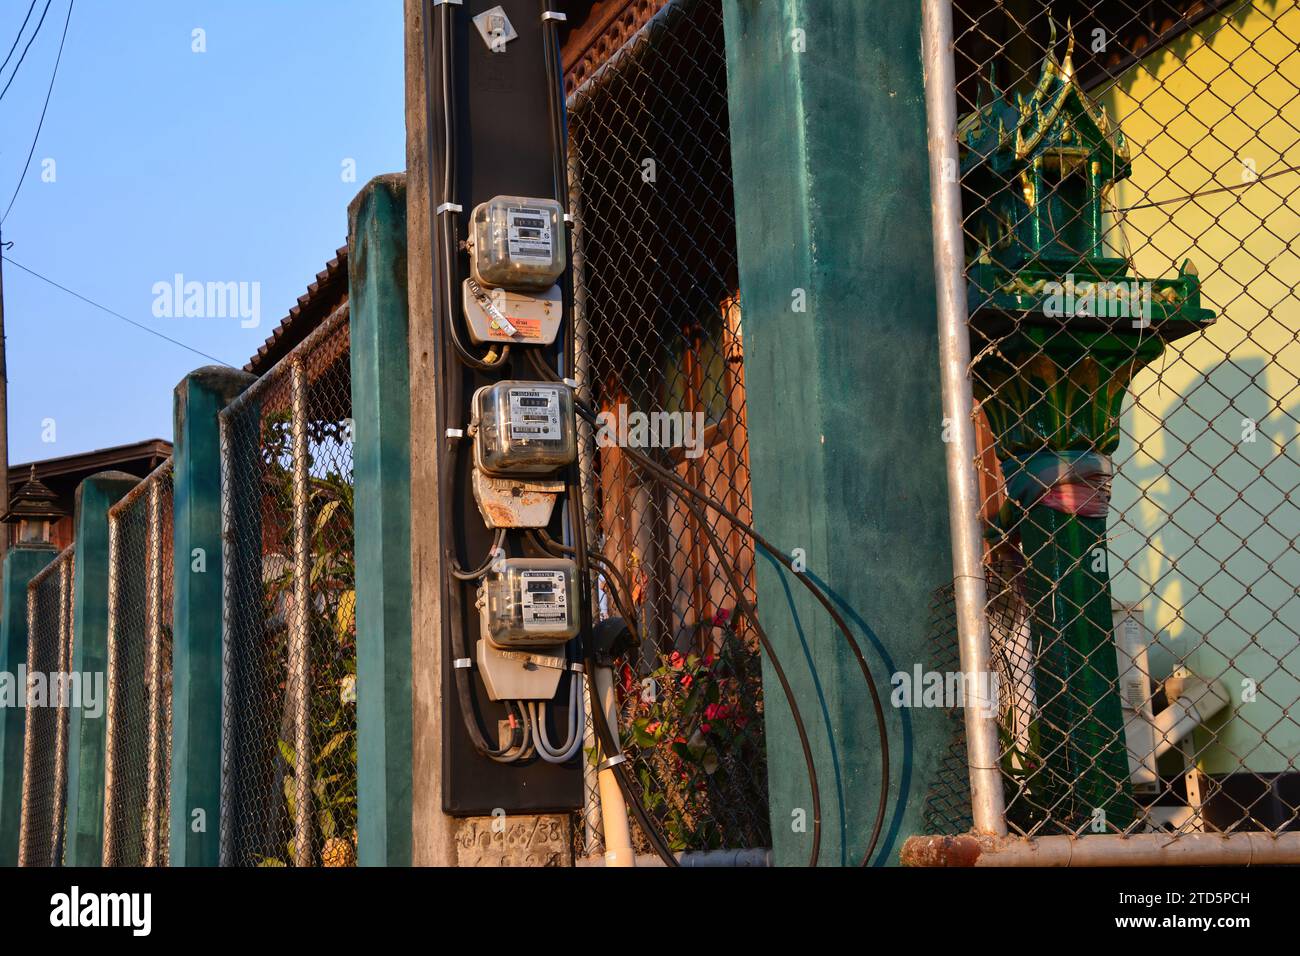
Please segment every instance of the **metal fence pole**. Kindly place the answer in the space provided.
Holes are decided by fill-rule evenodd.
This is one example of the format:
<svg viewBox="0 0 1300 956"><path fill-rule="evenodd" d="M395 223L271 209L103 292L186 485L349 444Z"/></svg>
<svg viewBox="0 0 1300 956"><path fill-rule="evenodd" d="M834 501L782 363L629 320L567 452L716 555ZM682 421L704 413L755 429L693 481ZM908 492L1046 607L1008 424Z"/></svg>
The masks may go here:
<svg viewBox="0 0 1300 956"><path fill-rule="evenodd" d="M29 712L24 727L24 756L21 792L19 834L17 865L21 867L26 866L30 806L34 779L29 755L33 752L35 728L33 720ZM27 591L28 640L26 661L29 668L34 667L37 636L36 623L37 591L30 585ZM29 670L22 692L24 696L22 703L25 707L30 694L32 676Z"/></svg>
<svg viewBox="0 0 1300 956"><path fill-rule="evenodd" d="M231 865L231 769L230 765L231 741L230 701L231 687L230 673L232 593L231 567L233 555L224 554L221 566L221 633L220 720L219 793L219 831L218 866L223 867ZM231 512L231 495L232 465L230 449L231 423L225 414L218 414L218 438L220 481L220 541L234 543Z"/></svg>
<svg viewBox="0 0 1300 956"><path fill-rule="evenodd" d="M922 37L926 100L943 413L952 439L945 444L957 622L962 672L979 677L992 673L989 628L985 612L987 597L982 561L983 544L979 517L979 490L975 465L977 446L972 415L974 404L969 368L971 360L965 295L964 250L956 133L956 103L951 0L923 0ZM974 829L998 835L1006 834L997 724L997 700L985 701L967 693L964 708ZM976 680L967 685L988 686L992 683Z"/></svg>
<svg viewBox="0 0 1300 956"><path fill-rule="evenodd" d="M295 866L311 866L310 709L309 677L310 669L310 551L307 413L307 377L301 358L294 358L291 367L292 501L294 536L293 579L293 611L290 623L289 676L289 693L295 728L294 765L295 795Z"/></svg>
<svg viewBox="0 0 1300 956"><path fill-rule="evenodd" d="M567 160L570 165L571 260L573 273L572 317L575 331L575 368L571 373L577 383L576 396L585 403L592 403L590 339L590 325L587 315L587 296L582 238L582 198L580 178L576 175L578 154L571 141ZM596 546L600 540L597 518L595 436L590 424L579 417L578 426L578 449L583 518L586 524L585 536L590 545ZM597 770L590 760L584 760L583 853L587 854L598 844L602 827ZM583 704L586 714L584 750L595 750L596 738L591 713L593 698L588 679L584 678L582 684ZM593 580L588 594L593 617L599 612L599 588Z"/></svg>
<svg viewBox="0 0 1300 956"><path fill-rule="evenodd" d="M145 821L144 866L157 866L159 836L159 801L160 729L162 682L161 677L162 568L163 552L161 526L161 491L159 481L154 480L148 492L147 545L146 645L148 678L148 729Z"/></svg>
<svg viewBox="0 0 1300 956"><path fill-rule="evenodd" d="M121 583L118 571L120 539L120 512L108 514L108 577L106 650L107 654L107 697L105 717L104 809L103 814L104 824L101 865L105 867L113 865L117 833L113 814L114 782L117 742L117 713L122 682L117 672L120 661L117 645L119 636L118 619L120 603L119 587Z"/></svg>
<svg viewBox="0 0 1300 956"><path fill-rule="evenodd" d="M62 865L63 828L66 811L66 784L68 729L69 723L61 693L56 700L55 682L49 680L47 704L55 707L58 718L56 742L54 778L54 805L53 824L50 837L51 865ZM72 570L70 562L65 561L60 568L59 595L59 638L58 675L67 674L71 666L73 633L72 620Z"/></svg>

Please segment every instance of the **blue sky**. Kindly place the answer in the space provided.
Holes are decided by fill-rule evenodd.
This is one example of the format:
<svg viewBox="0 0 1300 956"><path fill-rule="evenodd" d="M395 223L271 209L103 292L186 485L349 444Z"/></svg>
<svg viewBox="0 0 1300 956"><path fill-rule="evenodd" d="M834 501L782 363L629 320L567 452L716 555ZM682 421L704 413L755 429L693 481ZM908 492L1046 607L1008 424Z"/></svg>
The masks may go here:
<svg viewBox="0 0 1300 956"><path fill-rule="evenodd" d="M124 315L236 366L242 366L346 238L346 204L370 177L404 168L401 0L74 0L72 19L45 123L18 200L3 223L6 256ZM65 455L171 433L172 388L189 371L210 361L132 327L5 263L4 273L9 384L10 462ZM0 213L10 201L31 144L52 72L69 0L51 0L47 18L0 107ZM155 285L180 273L186 281L260 284L260 325L246 328L238 317L155 317ZM0 2L0 58L7 53L31 0ZM46 4L38 0L23 38L0 79L2 89ZM194 52L194 30L202 29L207 52ZM346 160L355 161L355 182L343 181Z"/></svg>

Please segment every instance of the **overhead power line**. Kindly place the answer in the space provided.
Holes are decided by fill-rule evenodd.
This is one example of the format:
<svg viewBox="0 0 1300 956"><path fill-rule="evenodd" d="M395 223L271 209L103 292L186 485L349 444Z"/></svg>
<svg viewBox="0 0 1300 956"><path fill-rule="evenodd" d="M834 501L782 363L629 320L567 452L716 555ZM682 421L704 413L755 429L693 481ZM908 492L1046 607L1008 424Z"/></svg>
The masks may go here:
<svg viewBox="0 0 1300 956"><path fill-rule="evenodd" d="M36 4L37 0L32 0L24 20L6 57L3 64L0 64L0 74L6 68L18 44L21 39L26 26L30 19L31 14Z"/></svg>
<svg viewBox="0 0 1300 956"><path fill-rule="evenodd" d="M17 185L9 203L0 219L0 225L6 219L16 200L23 186L41 132L59 67L70 20L75 0L69 0L68 10L51 78L36 131Z"/></svg>
<svg viewBox="0 0 1300 956"><path fill-rule="evenodd" d="M46 0L46 4L43 10L40 18L33 33L30 37L21 54L13 72L2 90L0 90L0 100L2 100L15 79L28 52L40 31L47 13L51 4L52 0ZM19 36L21 38L21 29ZM17 40L14 41L16 46Z"/></svg>
<svg viewBox="0 0 1300 956"><path fill-rule="evenodd" d="M231 367L228 362L188 345L149 326L134 320L75 291L29 268L7 256L2 256L5 262L101 311L106 313L141 330L202 357L213 361L224 366Z"/></svg>

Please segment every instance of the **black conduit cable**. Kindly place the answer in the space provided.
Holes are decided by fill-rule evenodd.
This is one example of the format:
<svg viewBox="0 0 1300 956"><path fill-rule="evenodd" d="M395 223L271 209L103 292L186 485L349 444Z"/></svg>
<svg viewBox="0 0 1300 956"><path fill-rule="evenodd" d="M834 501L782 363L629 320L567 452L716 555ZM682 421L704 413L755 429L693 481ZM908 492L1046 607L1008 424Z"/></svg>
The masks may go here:
<svg viewBox="0 0 1300 956"><path fill-rule="evenodd" d="M608 724L602 703L595 691L596 660L591 645L592 622L589 596L585 592L590 581L585 521L583 516L579 465L576 460L570 466L566 489L566 510L575 548L574 558L585 593L579 604L584 665L592 682L592 723L601 749L608 759L622 754L622 748ZM568 209L569 201L567 174L567 139L558 46L552 47L557 20L543 18L544 55L551 95L547 98L551 122L553 191L562 209ZM620 761L612 767L616 781L642 832L664 864L672 868L680 865L669 847L659 826L650 818L626 761ZM576 382L576 338L572 291L570 230L565 223L566 270L561 278L562 310L565 327L561 354L564 373ZM548 367L536 350L526 349L527 361L547 380L560 380L560 376ZM543 14L549 9L543 0L541 10Z"/></svg>
<svg viewBox="0 0 1300 956"><path fill-rule="evenodd" d="M748 619L778 678L794 719L810 784L813 824L809 866L816 866L820 857L821 813L820 789L814 760L802 715L784 671L752 607L745 598L738 575L703 513L694 505L678 495L679 499L701 525L737 599L737 612ZM569 554L574 550L539 534L536 539L541 544ZM610 561L594 552L589 555L618 574ZM625 603L616 592L614 601L622 608ZM622 587L626 592L627 582L619 575ZM614 580L607 576L612 588Z"/></svg>
<svg viewBox="0 0 1300 956"><path fill-rule="evenodd" d="M770 665L777 676L795 723L810 785L813 821L812 844L808 866L815 867L819 862L821 826L821 797L815 763L805 725L794 694L784 670L751 606L745 597L739 577L705 515L698 506L678 494L678 499L690 512L705 533L716 558L723 569L735 594L738 609L750 622Z"/></svg>
<svg viewBox="0 0 1300 956"><path fill-rule="evenodd" d="M496 762L513 763L530 755L530 731L526 713L522 715L507 701L506 708L511 717L512 729L511 739L505 747L494 747L488 740L479 724L469 673L473 663L466 648L463 628L453 625L447 629L454 658L452 670L462 722L476 752ZM455 346L452 287L456 273L455 252L454 216L447 214L450 224L435 211L431 229L431 251L435 256L443 283L447 290L443 305L443 321L435 324L435 339L443 410L453 407L452 398L462 379L451 371L456 364L447 361L448 326L452 326L451 337ZM449 93L449 80L451 69L449 9L439 21L439 48L444 134L443 201L452 202L454 198L455 174L454 142L452 137L454 104ZM454 558L446 546L446 534L452 519L450 506L454 459L440 443L441 465L439 469L440 549L451 567L455 567ZM461 615L461 588L450 586L445 578L442 583L448 621ZM426 72L426 120L429 130L434 128L434 101L431 74ZM426 62L432 58L434 25L426 5L424 36ZM485 364L460 349L456 352L461 363L475 367ZM431 184L436 180L433 175L434 151L429 148L427 158ZM470 667L457 667L455 661L470 661ZM438 443L446 442L445 435L438 435Z"/></svg>
<svg viewBox="0 0 1300 956"><path fill-rule="evenodd" d="M452 346L461 362L482 372L501 368L509 358L510 346L506 343L496 358L491 358L493 348L482 358L470 351L460 338L455 311L455 260L459 247L457 214L449 208L443 215L436 213L437 225L443 236L444 275L448 278L445 284L445 321ZM442 200L440 205L455 204L456 160L454 136L455 122L455 102L450 86L454 72L454 40L451 27L453 12L450 4L443 4L439 22L440 79L444 134L444 168ZM428 127L432 128L432 102L427 98Z"/></svg>
<svg viewBox="0 0 1300 956"><path fill-rule="evenodd" d="M451 573L458 581L471 581L476 580L488 572L503 547L505 536L505 528L497 529L487 555L478 567L470 570L462 569L454 553L449 551L449 558L451 565Z"/></svg>
<svg viewBox="0 0 1300 956"><path fill-rule="evenodd" d="M793 567L793 562L735 514L631 448L623 449L657 475L661 482L675 484L724 517L763 548L799 579L831 616L850 647L866 682L871 696L881 752L881 781L877 812L868 846L859 865L868 866L882 830L888 801L889 767L889 746L883 708L877 687L860 647L844 619L819 587ZM557 74L558 50L553 44L558 26L555 20L545 20L544 25L544 53L553 94L548 105L552 128L553 152L553 178L558 201L567 208L568 199L567 168L567 125L564 119L561 88ZM576 356L576 330L571 302L571 280L566 270L565 282L566 354L565 374L577 381L572 357ZM526 360L541 377L554 382L564 381L529 349ZM575 394L575 407L594 425L594 415ZM542 0L543 12L547 9L546 0ZM587 575L580 575L580 580L587 580Z"/></svg>
<svg viewBox="0 0 1300 956"><path fill-rule="evenodd" d="M888 801L889 769L889 746L883 708L876 684L859 645L841 614L820 588L804 574L794 568L793 562L755 529L724 506L714 501L636 449L628 447L620 449L634 461L639 463L661 481L683 491L723 517L748 536L793 574L827 611L852 651L871 695L881 754L881 783L876 815L867 849L860 862L861 866L868 866L881 834ZM575 408L594 425L596 416L590 408L575 398Z"/></svg>
<svg viewBox="0 0 1300 956"><path fill-rule="evenodd" d="M606 718L603 701L596 691L595 678L596 670L601 664L596 658L591 639L592 627L590 601L585 594L578 602L584 666L592 681L592 722L601 749L607 761L622 756L622 748ZM680 865L666 841L661 829L650 817L625 759L621 759L612 766L617 783L643 834L666 866L675 867ZM587 549L585 522L580 510L581 492L577 460L570 465L566 491L566 507L573 536L578 579L586 590L590 577ZM617 685L610 689L617 701Z"/></svg>

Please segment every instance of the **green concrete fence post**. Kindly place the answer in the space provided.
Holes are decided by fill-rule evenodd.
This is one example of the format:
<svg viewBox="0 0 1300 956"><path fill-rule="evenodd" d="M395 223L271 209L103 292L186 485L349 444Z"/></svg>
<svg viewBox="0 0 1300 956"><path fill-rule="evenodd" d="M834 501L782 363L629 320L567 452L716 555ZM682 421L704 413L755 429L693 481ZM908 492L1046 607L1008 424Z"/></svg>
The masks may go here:
<svg viewBox="0 0 1300 956"><path fill-rule="evenodd" d="M895 862L901 840L922 830L922 797L949 739L949 722L941 709L911 710L890 707L890 676L928 663L927 639L934 592L952 582L933 277L925 109L920 48L920 6L844 0L723 0L753 501L758 529L784 549L801 549L808 571L831 589L857 629L885 703L891 753L890 809L874 861ZM865 852L880 788L880 748L866 685L826 613L804 597L797 582L781 580L760 554L757 604L780 660L791 677L814 748L822 799L822 864L857 864ZM765 671L769 798L776 864L802 864L808 860L812 827L809 786L790 711L769 669Z"/></svg>
<svg viewBox="0 0 1300 956"><path fill-rule="evenodd" d="M53 547L33 546L14 546L4 557L0 602L0 679L13 682L0 695L0 866L16 866L21 805L23 756L26 709L23 704L26 692L25 681L19 680L19 671L26 663L28 636L27 605L27 586L31 579L58 555Z"/></svg>
<svg viewBox="0 0 1300 956"><path fill-rule="evenodd" d="M81 698L69 701L65 861L68 866L96 867L102 865L106 707L106 694L109 579L109 508L140 482L138 478L123 472L109 471L90 476L80 483L76 495L76 553L73 595L73 648L71 670L81 680Z"/></svg>
<svg viewBox="0 0 1300 956"><path fill-rule="evenodd" d="M190 373L174 390L174 580L173 707L169 861L172 866L216 866L219 861L219 835L221 759L222 589L223 584L220 439L218 415L223 408L253 381L253 376L226 367L208 366Z"/></svg>
<svg viewBox="0 0 1300 956"><path fill-rule="evenodd" d="M412 841L412 756L409 394L406 261L406 196L403 176L383 176L369 182L349 207L349 283L354 475L358 674L358 826L359 862L363 865L410 865Z"/></svg>

